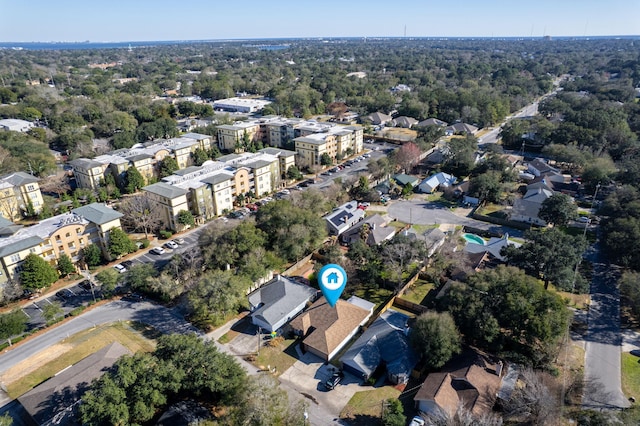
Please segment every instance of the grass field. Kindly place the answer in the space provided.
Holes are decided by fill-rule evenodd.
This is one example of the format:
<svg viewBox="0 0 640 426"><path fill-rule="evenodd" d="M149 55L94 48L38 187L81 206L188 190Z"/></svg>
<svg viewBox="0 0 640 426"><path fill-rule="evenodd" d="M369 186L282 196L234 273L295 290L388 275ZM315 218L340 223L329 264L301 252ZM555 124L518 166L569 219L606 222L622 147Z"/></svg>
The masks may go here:
<svg viewBox="0 0 640 426"><path fill-rule="evenodd" d="M434 288L434 284L423 280L417 280L415 284L401 297L404 299L410 301L414 303L419 304L423 301L428 293Z"/></svg>
<svg viewBox="0 0 640 426"><path fill-rule="evenodd" d="M16 398L69 366L74 364L111 343L118 341L133 352L143 351L150 352L155 348L155 342L143 336L144 331L135 330L132 324L125 322L101 326L81 332L46 350L56 352L55 346L63 347L59 356L41 365L36 365L35 369L29 366L30 358L15 366L24 371L30 371L29 373L7 384L7 391L12 398ZM32 362L39 362L35 358Z"/></svg>
<svg viewBox="0 0 640 426"><path fill-rule="evenodd" d="M622 374L622 388L626 396L632 396L637 399L640 398L640 357L627 353L622 353L621 364Z"/></svg>
<svg viewBox="0 0 640 426"><path fill-rule="evenodd" d="M401 392L390 386L383 386L385 387L376 388L366 391L356 392L341 412L340 417L348 419L369 418L380 418L381 414L382 401L391 398L398 398Z"/></svg>
<svg viewBox="0 0 640 426"><path fill-rule="evenodd" d="M288 369L297 361L295 349L296 340L292 339L282 340L282 343L276 347L264 346L261 347L260 352L253 363L259 368L264 369L268 366L273 369L275 366L276 370L275 375L279 375Z"/></svg>
<svg viewBox="0 0 640 426"><path fill-rule="evenodd" d="M382 288L362 288L355 291L354 294L356 296L364 299L373 303L377 306L387 301L393 292L390 290Z"/></svg>

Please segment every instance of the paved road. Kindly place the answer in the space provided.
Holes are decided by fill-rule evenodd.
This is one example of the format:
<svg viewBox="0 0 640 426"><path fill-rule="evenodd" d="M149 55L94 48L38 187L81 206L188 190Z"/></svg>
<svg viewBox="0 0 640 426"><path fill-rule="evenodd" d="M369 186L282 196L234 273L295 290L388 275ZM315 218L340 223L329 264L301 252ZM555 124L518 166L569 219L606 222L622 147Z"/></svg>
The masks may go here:
<svg viewBox="0 0 640 426"><path fill-rule="evenodd" d="M393 202L387 208L387 212L391 217L407 223L423 225L444 224L450 224L466 226L490 232L496 235L501 235L508 233L512 236L522 236L522 231L493 224L454 214L450 209L436 203L427 202L422 200L414 199L415 200Z"/></svg>
<svg viewBox="0 0 640 426"><path fill-rule="evenodd" d="M582 401L583 406L590 408L602 409L611 408L624 408L630 405L621 390L621 350L622 338L620 330L620 309L619 294L616 284L619 272L613 267L605 263L601 257L597 244L588 257L593 263L594 268L590 291L592 300L588 316L588 330L585 339L585 389Z"/></svg>

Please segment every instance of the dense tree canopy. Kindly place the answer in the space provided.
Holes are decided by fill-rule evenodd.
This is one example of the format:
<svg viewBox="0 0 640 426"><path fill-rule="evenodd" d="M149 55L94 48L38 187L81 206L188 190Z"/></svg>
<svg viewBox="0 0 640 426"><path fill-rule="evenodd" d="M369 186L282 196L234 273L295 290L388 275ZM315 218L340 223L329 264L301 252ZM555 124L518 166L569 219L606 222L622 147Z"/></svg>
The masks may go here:
<svg viewBox="0 0 640 426"><path fill-rule="evenodd" d="M28 289L41 289L49 286L59 278L58 271L54 267L41 257L31 252L25 259L22 265L22 270L20 273L20 278L24 287Z"/></svg>
<svg viewBox="0 0 640 426"><path fill-rule="evenodd" d="M427 368L432 369L437 369L441 367L454 355L460 352L461 337L457 329L454 321L450 314L446 312L442 313L428 312L420 315L416 320L411 330L410 341L413 348L422 356L422 360Z"/></svg>
<svg viewBox="0 0 640 426"><path fill-rule="evenodd" d="M535 279L526 275L522 270L512 267L499 266L498 268L481 272L470 276L467 282L454 284L441 304L453 317L458 328L468 342L490 349L535 366L545 365L552 360L557 349L557 341L566 330L569 314L560 296L547 290Z"/></svg>

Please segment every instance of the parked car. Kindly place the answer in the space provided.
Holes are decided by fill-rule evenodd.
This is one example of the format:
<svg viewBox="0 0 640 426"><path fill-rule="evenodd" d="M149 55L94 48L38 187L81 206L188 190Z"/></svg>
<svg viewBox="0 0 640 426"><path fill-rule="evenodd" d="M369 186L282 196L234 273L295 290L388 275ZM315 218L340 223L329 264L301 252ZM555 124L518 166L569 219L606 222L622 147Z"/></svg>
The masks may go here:
<svg viewBox="0 0 640 426"><path fill-rule="evenodd" d="M425 421L419 416L414 416L409 425L410 426L423 426L425 425Z"/></svg>
<svg viewBox="0 0 640 426"><path fill-rule="evenodd" d="M250 203L252 204L247 204L246 207L247 208L252 212L256 212L258 209L259 208L257 204L256 204Z"/></svg>
<svg viewBox="0 0 640 426"><path fill-rule="evenodd" d="M324 385L327 390L331 390L335 388L342 381L344 377L344 373L340 371L338 372L334 372L330 378L325 381Z"/></svg>
<svg viewBox="0 0 640 426"><path fill-rule="evenodd" d="M58 299L62 300L66 300L68 296L66 293L61 290L57 292L56 291L55 295Z"/></svg>
<svg viewBox="0 0 640 426"><path fill-rule="evenodd" d="M578 218L578 222L583 223L590 223L590 219L589 218L585 216L582 216Z"/></svg>
<svg viewBox="0 0 640 426"><path fill-rule="evenodd" d="M125 268L129 268L133 266L134 264L135 263L131 260L128 260L121 262L121 266L122 264Z"/></svg>
<svg viewBox="0 0 640 426"><path fill-rule="evenodd" d="M79 286L85 290L90 290L92 286L91 282L89 280L85 280L80 283L79 282Z"/></svg>
<svg viewBox="0 0 640 426"><path fill-rule="evenodd" d="M155 247L151 249L150 252L151 253L158 255L161 255L165 253L165 250L161 247Z"/></svg>
<svg viewBox="0 0 640 426"><path fill-rule="evenodd" d="M164 243L164 245L165 247L171 249L176 249L180 246L178 244L173 241L168 241Z"/></svg>
<svg viewBox="0 0 640 426"><path fill-rule="evenodd" d="M172 240L176 243L180 245L181 245L185 244L185 240L182 238L175 238L177 239Z"/></svg>
<svg viewBox="0 0 640 426"><path fill-rule="evenodd" d="M113 266L114 269L120 273L124 273L128 271L127 270L126 267L121 264L117 264Z"/></svg>

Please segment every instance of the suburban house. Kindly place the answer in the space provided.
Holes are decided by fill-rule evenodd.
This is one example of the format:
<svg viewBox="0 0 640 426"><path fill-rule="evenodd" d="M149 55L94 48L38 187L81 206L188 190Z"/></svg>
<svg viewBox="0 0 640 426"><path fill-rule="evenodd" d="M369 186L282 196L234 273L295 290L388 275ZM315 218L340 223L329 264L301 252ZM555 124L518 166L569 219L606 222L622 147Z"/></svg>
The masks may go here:
<svg viewBox="0 0 640 426"><path fill-rule="evenodd" d="M341 242L345 244L350 245L362 239L367 245L371 246L380 244L384 241L392 239L396 232L395 228L386 226L387 222L381 215L375 214L355 224L340 235Z"/></svg>
<svg viewBox="0 0 640 426"><path fill-rule="evenodd" d="M545 184L541 183L536 183L530 189L527 185L527 192L523 197L515 200L509 214L510 220L529 223L540 226L547 226L546 222L538 217L538 213L544 201L553 195L553 190Z"/></svg>
<svg viewBox="0 0 640 426"><path fill-rule="evenodd" d="M446 241L446 234L438 228L433 228L427 230L421 234L418 234L415 229L412 227L403 232L404 235L411 239L414 239L424 241L425 245L427 249L427 257L431 257Z"/></svg>
<svg viewBox="0 0 640 426"><path fill-rule="evenodd" d="M400 187L405 187L406 185L411 184L411 186L415 188L420 182L419 178L409 175L405 174L401 173L403 174L397 174L392 177L398 185L402 186Z"/></svg>
<svg viewBox="0 0 640 426"><path fill-rule="evenodd" d="M414 118L405 116L401 116L396 118L391 121L391 125L395 126L396 127L406 128L410 128L418 123L418 122L419 121Z"/></svg>
<svg viewBox="0 0 640 426"><path fill-rule="evenodd" d="M532 179L528 188L531 188L535 184L541 183L552 189L555 192L562 193L574 197L578 194L581 188L581 184L569 175L560 174L559 172L546 172Z"/></svg>
<svg viewBox="0 0 640 426"><path fill-rule="evenodd" d="M477 353L474 360L458 358L458 362L454 362L443 371L429 374L418 391L414 398L417 407L420 411L433 416L453 415L460 405L475 416L491 413L502 385L502 378L505 373L502 362L495 363Z"/></svg>
<svg viewBox="0 0 640 426"><path fill-rule="evenodd" d="M393 120L392 116L379 112L375 112L366 117L367 120L371 122L371 124L378 126L381 125L385 125Z"/></svg>
<svg viewBox="0 0 640 426"><path fill-rule="evenodd" d="M527 163L527 171L535 176L540 176L543 174L550 172L554 172L559 173L559 169L556 168L549 165L544 159L540 158L535 158L535 159Z"/></svg>
<svg viewBox="0 0 640 426"><path fill-rule="evenodd" d="M27 173L21 172L16 172L0 177L0 216L10 220L17 220L22 218L24 213L28 211L30 204L35 213L39 213L42 209L44 202L38 183L39 179Z"/></svg>
<svg viewBox="0 0 640 426"><path fill-rule="evenodd" d="M444 121L440 120L436 118L428 118L428 119L421 121L416 124L415 123L415 127L424 127L433 126L444 127L448 126L448 123Z"/></svg>
<svg viewBox="0 0 640 426"><path fill-rule="evenodd" d="M120 220L122 214L100 203L94 203L74 209L69 212L45 219L34 225L17 229L13 227L3 228L11 232L0 237L0 286L12 279L18 279L25 258L30 254L36 254L55 266L61 254L65 254L75 263L81 260L80 250L91 244L96 244L106 253L111 229L121 227Z"/></svg>
<svg viewBox="0 0 640 426"><path fill-rule="evenodd" d="M515 247L520 247L522 244L509 240L509 234L505 233L501 238L491 237L489 241L482 244L471 242L467 242L463 250L468 253L488 253L494 258L504 262L505 258L501 254L502 248L511 245Z"/></svg>
<svg viewBox="0 0 640 426"><path fill-rule="evenodd" d="M319 298L316 302L303 313L289 323L295 335L303 337L302 344L302 349L312 353L326 361L330 361L349 341L372 316L375 305L365 300L353 296L348 300L339 299L334 307L330 306L324 297Z"/></svg>
<svg viewBox="0 0 640 426"><path fill-rule="evenodd" d="M0 130L20 132L25 133L34 127L33 123L25 120L19 119L0 119Z"/></svg>
<svg viewBox="0 0 640 426"><path fill-rule="evenodd" d="M439 172L425 179L419 183L418 188L419 192L430 194L437 190L443 190L446 188L452 187L457 182L457 178L454 176L443 172Z"/></svg>
<svg viewBox="0 0 640 426"><path fill-rule="evenodd" d="M364 219L365 215L365 210L358 208L358 202L354 200L337 207L334 211L323 217L327 223L329 234L338 236L357 223Z"/></svg>
<svg viewBox="0 0 640 426"><path fill-rule="evenodd" d="M27 424L44 425L77 425L76 409L79 405L82 396L87 390L92 381L99 378L124 355L131 355L130 351L118 342L115 342L88 356L49 379L18 398L18 400L28 415Z"/></svg>
<svg viewBox="0 0 640 426"><path fill-rule="evenodd" d="M380 366L385 366L388 380L393 384L406 384L411 376L411 372L419 359L411 347L408 340L408 323L409 317L392 309L388 309L377 318L340 359L344 370L365 380L369 379Z"/></svg>
<svg viewBox="0 0 640 426"><path fill-rule="evenodd" d="M478 132L479 129L475 126L465 123L455 123L450 125L445 128L445 136L451 136L457 134L464 134L473 135Z"/></svg>
<svg viewBox="0 0 640 426"><path fill-rule="evenodd" d="M252 323L266 331L271 332L278 330L304 309L307 304L315 299L318 290L306 285L298 283L286 277L278 275L272 280L248 295L251 312Z"/></svg>

